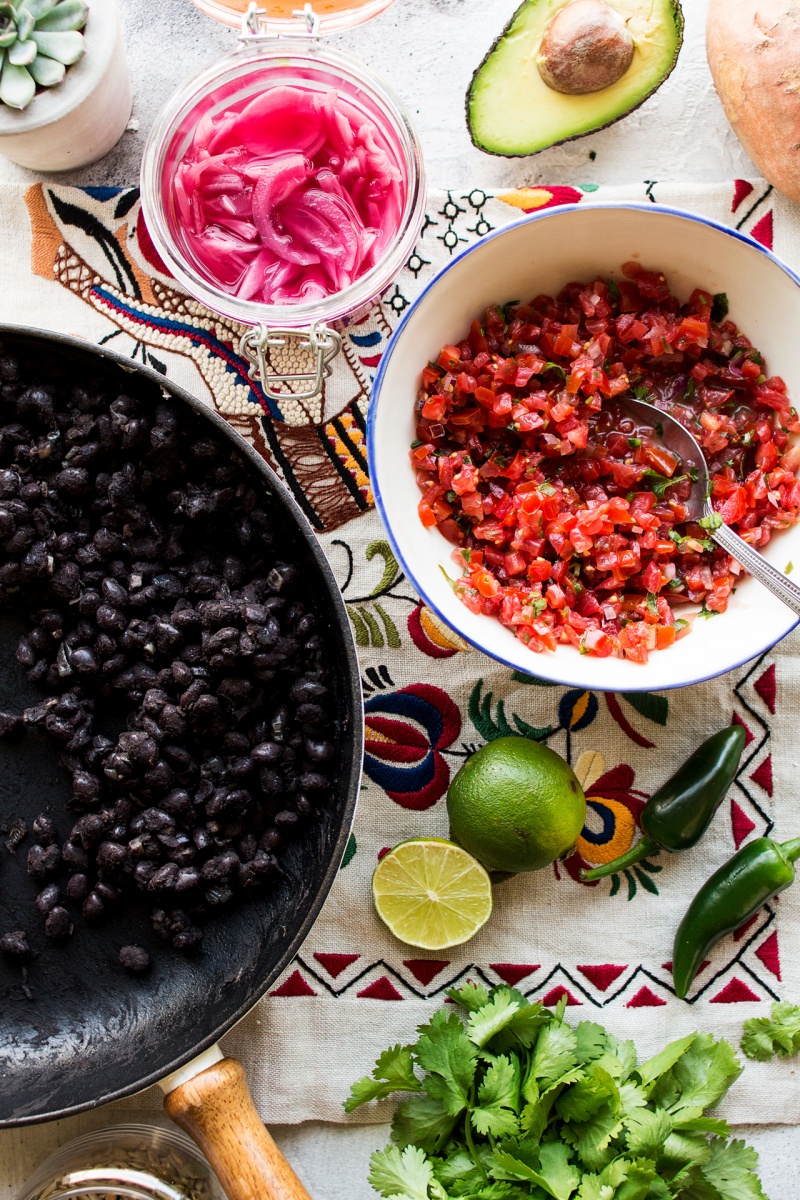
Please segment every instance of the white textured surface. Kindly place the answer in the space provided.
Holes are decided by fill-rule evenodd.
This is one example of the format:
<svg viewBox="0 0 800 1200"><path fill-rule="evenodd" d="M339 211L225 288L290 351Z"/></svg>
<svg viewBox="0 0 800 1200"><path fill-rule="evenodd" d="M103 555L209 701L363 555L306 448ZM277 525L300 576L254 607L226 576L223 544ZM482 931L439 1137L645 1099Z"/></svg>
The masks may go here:
<svg viewBox="0 0 800 1200"><path fill-rule="evenodd" d="M472 147L465 128L463 98L472 71L517 5L516 0L398 0L393 9L367 27L336 39L338 45L354 52L387 78L409 107L422 137L431 184L444 186L598 182L619 183L637 179L711 181L756 173L729 129L707 71L702 43L706 0L685 0L686 40L679 62L669 81L630 118L602 132L530 158L510 161L485 155ZM121 0L135 93L134 117L138 124L102 162L60 179L77 183L129 183L137 177L142 145L155 115L176 84L234 44L234 35L203 17L188 0ZM387 1140L383 1126L336 1126L312 1124L272 1129L316 1200L369 1200L375 1196L366 1183L368 1153ZM119 1119L134 1119L130 1110L116 1116L112 1108L46 1126L0 1133L0 1200L13 1200L34 1169L54 1148L86 1130ZM761 1174L770 1200L795 1200L800 1133L796 1127L761 1127L739 1131L762 1153ZM40 177L0 159L0 180L33 180Z"/></svg>
<svg viewBox="0 0 800 1200"><path fill-rule="evenodd" d="M636 179L712 181L757 173L727 124L705 63L703 30L707 0L684 0L686 35L678 64L666 84L627 119L603 131L525 159L511 160L489 156L471 146L464 118L464 98L472 71L518 5L518 0L398 0L385 14L353 32L330 39L363 59L390 82L412 112L421 134L432 185L445 186L519 184L534 182L625 182ZM120 0L135 91L134 112L139 131L127 133L113 152L96 165L62 177L66 183L130 183L137 175L142 146L154 117L176 84L234 45L235 34L201 14L189 0ZM37 177L0 159L0 180L30 180Z"/></svg>

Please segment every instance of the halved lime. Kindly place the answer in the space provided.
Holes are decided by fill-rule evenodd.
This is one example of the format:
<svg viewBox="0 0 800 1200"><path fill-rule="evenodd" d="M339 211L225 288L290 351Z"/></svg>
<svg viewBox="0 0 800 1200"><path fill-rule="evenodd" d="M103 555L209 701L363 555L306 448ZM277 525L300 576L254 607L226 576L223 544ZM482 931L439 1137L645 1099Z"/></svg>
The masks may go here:
<svg viewBox="0 0 800 1200"><path fill-rule="evenodd" d="M406 944L430 950L444 949L466 942L485 924L492 912L492 889L488 874L478 861L458 845L443 839L421 838L399 843L380 861L373 875L372 888L376 912L395 936Z"/></svg>

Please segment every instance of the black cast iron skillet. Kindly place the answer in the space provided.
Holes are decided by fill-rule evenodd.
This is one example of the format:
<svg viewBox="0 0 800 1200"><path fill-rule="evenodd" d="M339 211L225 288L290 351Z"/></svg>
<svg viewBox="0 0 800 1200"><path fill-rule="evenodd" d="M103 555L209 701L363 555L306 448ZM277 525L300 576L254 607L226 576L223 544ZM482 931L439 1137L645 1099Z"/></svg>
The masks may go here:
<svg viewBox="0 0 800 1200"><path fill-rule="evenodd" d="M282 856L285 877L274 891L209 923L201 954L191 958L160 949L148 978L129 977L118 963L119 947L128 943L156 946L146 909L129 911L90 931L82 927L66 946L38 943L43 952L29 962L25 982L18 966L0 961L0 1127L60 1118L127 1095L160 1081L209 1048L255 1004L295 954L319 912L340 865L354 813L362 761L363 731L359 672L348 619L340 591L310 525L291 496L260 456L214 411L154 371L72 337L0 325L0 354L12 353L35 364L52 363L53 376L100 377L158 402L163 391L193 409L248 462L266 494L293 561L299 563L326 642L339 723L334 791L329 805ZM187 1070L166 1106L219 1161L220 1126L230 1134L227 1156L240 1161L215 1163L229 1195L238 1199L305 1195L297 1181L276 1171L269 1147L250 1143L234 1118L234 1108L247 1109L249 1097L236 1065L228 1059L186 1083ZM66 810L70 783L47 739L31 729L19 740L0 741L0 826L10 826L16 816L30 822L41 810L52 813L60 832L76 819ZM25 874L26 842L13 855L0 846L0 932L38 926L32 907L38 885ZM16 712L42 698L41 690L27 680L13 653L23 625L0 611L0 708ZM272 1171L247 1177L247 1154L266 1162ZM259 1139L254 1110L246 1112L250 1138Z"/></svg>

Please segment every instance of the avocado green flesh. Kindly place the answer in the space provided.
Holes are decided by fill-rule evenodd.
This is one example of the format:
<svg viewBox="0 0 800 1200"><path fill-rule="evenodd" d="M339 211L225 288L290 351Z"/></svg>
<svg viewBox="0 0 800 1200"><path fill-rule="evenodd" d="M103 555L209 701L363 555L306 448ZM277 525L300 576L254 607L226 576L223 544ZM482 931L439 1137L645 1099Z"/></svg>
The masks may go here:
<svg viewBox="0 0 800 1200"><path fill-rule="evenodd" d="M625 116L656 90L673 69L682 40L683 20L678 0L608 0L624 19L634 40L635 50L630 67L616 83L595 93L571 96L553 90L543 82L536 60L548 23L569 0L525 0L474 75L467 98L468 122L473 142L480 148L499 155L514 156L530 154L559 143L597 130Z"/></svg>

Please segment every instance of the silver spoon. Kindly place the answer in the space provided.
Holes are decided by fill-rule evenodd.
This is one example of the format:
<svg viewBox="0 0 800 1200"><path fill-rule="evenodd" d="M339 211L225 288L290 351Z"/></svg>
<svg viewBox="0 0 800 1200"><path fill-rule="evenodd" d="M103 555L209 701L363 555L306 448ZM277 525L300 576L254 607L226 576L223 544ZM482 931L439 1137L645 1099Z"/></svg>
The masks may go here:
<svg viewBox="0 0 800 1200"><path fill-rule="evenodd" d="M685 501L688 519L696 522L699 518L712 515L713 511L708 495L710 488L710 477L702 449L693 435L674 417L647 402L636 399L625 399L617 402L638 419L651 426L660 425L663 431L660 441L681 460L684 470L693 480L689 499ZM724 524L715 529L707 531L710 537L795 613L800 618L800 587L772 565L730 527Z"/></svg>

